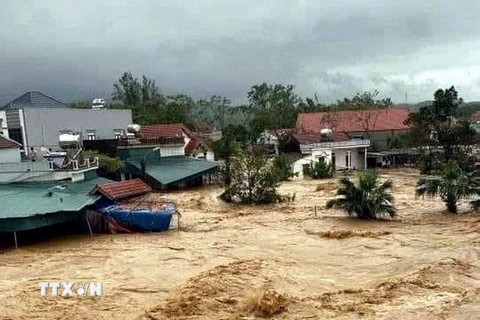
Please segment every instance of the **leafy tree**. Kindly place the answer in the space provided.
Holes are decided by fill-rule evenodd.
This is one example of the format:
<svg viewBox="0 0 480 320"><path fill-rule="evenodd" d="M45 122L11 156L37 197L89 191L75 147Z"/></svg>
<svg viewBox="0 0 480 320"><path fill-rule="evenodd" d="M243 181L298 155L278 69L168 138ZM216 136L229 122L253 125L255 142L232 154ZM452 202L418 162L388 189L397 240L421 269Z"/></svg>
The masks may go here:
<svg viewBox="0 0 480 320"><path fill-rule="evenodd" d="M124 108L132 109L132 115L135 123L146 124L154 123L156 114L158 114L160 106L162 105L164 99L159 89L156 85L154 80L147 78L144 74L141 81L137 78L133 76L131 72L126 72L115 82L112 97L115 102L121 102Z"/></svg>
<svg viewBox="0 0 480 320"><path fill-rule="evenodd" d="M463 171L455 161L451 160L441 166L440 175L420 179L417 184L416 193L417 196L421 196L425 195L432 197L439 195L446 205L448 211L452 213L457 213L457 202L461 199L467 199L477 191L476 184L472 176Z"/></svg>
<svg viewBox="0 0 480 320"><path fill-rule="evenodd" d="M225 190L221 197L224 201L231 202L236 202L246 204L266 204L280 202L286 199L277 193L278 181L274 168L265 155L260 149L250 146L245 151L243 155L233 160L231 170L231 183L227 185Z"/></svg>
<svg viewBox="0 0 480 320"><path fill-rule="evenodd" d="M318 97L316 93L313 99L311 98L300 99L298 105L298 112L306 113L317 112L323 112L330 111L330 108L324 104L320 102Z"/></svg>
<svg viewBox="0 0 480 320"><path fill-rule="evenodd" d="M191 118L191 114L195 107L195 103L192 98L186 95L176 95L172 96L167 96L164 100L163 104L159 106L157 115L155 118L155 122L162 123L183 123L190 127L192 124Z"/></svg>
<svg viewBox="0 0 480 320"><path fill-rule="evenodd" d="M295 88L291 85L286 86L278 84L273 86L265 83L259 85L254 85L248 93L248 97L250 106L253 110L253 118L250 122L250 126L254 137L258 137L264 130L277 130L283 128L293 128L297 117L297 107L299 99L293 90Z"/></svg>
<svg viewBox="0 0 480 320"><path fill-rule="evenodd" d="M275 170L275 174L277 177L279 182L280 181L286 181L294 177L293 169L291 163L292 163L292 159L290 155L285 153L282 153L276 157L275 158L273 162L273 166Z"/></svg>
<svg viewBox="0 0 480 320"><path fill-rule="evenodd" d="M388 108L393 106L393 101L389 98L378 99L379 93L376 89L375 91L371 92L366 91L362 93L357 93L352 99L346 98L342 100L338 100L335 107L341 110L364 110L373 109Z"/></svg>
<svg viewBox="0 0 480 320"><path fill-rule="evenodd" d="M445 162L451 160L455 160L459 163L461 167L465 167L467 163L467 155L469 152L469 147L474 143L475 131L471 128L468 119L459 117L459 107L462 103L462 99L458 97L458 93L453 86L446 90L438 89L434 95L434 100L432 104L421 107L419 111L410 114L406 122L411 128L411 133L416 139L412 139L417 147L425 147L428 151L428 157L427 161L432 162L431 157L433 158L432 149L440 147L443 152Z"/></svg>
<svg viewBox="0 0 480 320"><path fill-rule="evenodd" d="M378 180L378 176L373 172L367 172L359 175L358 180L356 184L349 179L345 177L340 180L341 185L337 191L337 197L327 202L327 209L335 208L345 211L349 216L364 219L375 219L383 217L395 217L396 211L393 202L394 198L390 192L392 185L391 179L380 184Z"/></svg>
<svg viewBox="0 0 480 320"><path fill-rule="evenodd" d="M92 162L96 156L99 160L99 167L98 171L100 175L107 176L115 176L119 174L119 171L123 163L117 158L113 158L106 155L102 153L95 151L82 151L82 155L84 159L90 159Z"/></svg>
<svg viewBox="0 0 480 320"><path fill-rule="evenodd" d="M333 165L325 161L319 160L321 161L313 161L309 164L306 166L304 174L312 178L313 179L325 179L333 177Z"/></svg>

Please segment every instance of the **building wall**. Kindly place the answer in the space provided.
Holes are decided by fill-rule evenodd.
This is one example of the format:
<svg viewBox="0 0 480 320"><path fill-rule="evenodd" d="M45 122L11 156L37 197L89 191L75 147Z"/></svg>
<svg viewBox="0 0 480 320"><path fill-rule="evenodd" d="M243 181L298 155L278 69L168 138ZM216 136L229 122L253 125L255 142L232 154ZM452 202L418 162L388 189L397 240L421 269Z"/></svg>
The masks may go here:
<svg viewBox="0 0 480 320"><path fill-rule="evenodd" d="M132 121L131 110L123 110L101 109L103 110L60 108L27 108L23 110L24 114L27 144L29 148L32 147L38 149L43 146L47 148L58 149L58 138L60 129L69 129L78 131L82 133L82 138L86 140L88 131L93 130L96 135L96 140L105 139L115 139L115 131L125 129Z"/></svg>
<svg viewBox="0 0 480 320"><path fill-rule="evenodd" d="M294 174L298 174L299 177L303 176L303 165L309 164L313 161L319 161L320 157L324 157L324 160L328 163L332 163L333 159L333 153L335 156L335 169L338 170L347 168L346 157L348 149L334 149L333 151L330 149L319 149L317 150L312 150L312 154L305 157L296 161L292 165L292 167ZM351 153L351 169L363 170L365 167L364 149L352 148L354 149L350 149Z"/></svg>
<svg viewBox="0 0 480 320"><path fill-rule="evenodd" d="M19 148L9 148L5 149L0 149L0 163L5 163L20 162L21 160L21 152Z"/></svg>
<svg viewBox="0 0 480 320"><path fill-rule="evenodd" d="M1 134L5 137L9 138L8 129L8 124L7 119L6 112L2 110L0 110L0 134Z"/></svg>
<svg viewBox="0 0 480 320"><path fill-rule="evenodd" d="M160 157L177 156L181 156L185 155L185 150L183 145L164 145L160 146Z"/></svg>
<svg viewBox="0 0 480 320"><path fill-rule="evenodd" d="M303 176L303 169L304 165L310 164L313 161L317 162L322 156L327 163L331 163L332 161L332 150L330 149L315 149L317 150L312 150L312 154L305 157L296 161L292 164L292 168L294 173L301 177Z"/></svg>
<svg viewBox="0 0 480 320"><path fill-rule="evenodd" d="M365 167L364 150L356 149L350 149L351 154L351 164L350 168L352 169L363 170ZM348 167L346 162L346 158L347 152L349 149L336 149L335 152L335 161L336 169L344 169Z"/></svg>
<svg viewBox="0 0 480 320"><path fill-rule="evenodd" d="M390 131L380 131L370 132L370 137L371 145L369 149L371 151L382 151L389 150L389 141L392 139L408 132L408 130L392 130ZM348 134L351 136L356 135L360 136L365 135L365 132L353 132Z"/></svg>

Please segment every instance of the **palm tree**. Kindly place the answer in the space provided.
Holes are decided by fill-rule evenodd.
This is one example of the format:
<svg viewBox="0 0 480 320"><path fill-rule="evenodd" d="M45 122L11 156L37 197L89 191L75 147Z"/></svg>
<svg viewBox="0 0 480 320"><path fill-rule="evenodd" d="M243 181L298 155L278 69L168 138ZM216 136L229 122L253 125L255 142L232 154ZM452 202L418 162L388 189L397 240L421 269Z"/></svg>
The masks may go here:
<svg viewBox="0 0 480 320"><path fill-rule="evenodd" d="M458 166L457 162L451 160L442 165L439 176L432 176L423 178L418 181L416 191L416 196L421 196L425 195L432 197L439 195L446 206L448 211L452 213L457 213L457 202L461 199L468 199L477 192L477 183L473 176L465 172ZM473 204L475 207L475 202Z"/></svg>
<svg viewBox="0 0 480 320"><path fill-rule="evenodd" d="M390 192L392 185L392 181L388 180L381 184L379 183L377 174L373 172L368 172L359 175L357 184L345 177L340 180L341 185L337 191L337 197L327 202L327 209L334 208L347 212L349 216L364 219L375 219L383 217L395 217L396 211L393 202L394 198Z"/></svg>

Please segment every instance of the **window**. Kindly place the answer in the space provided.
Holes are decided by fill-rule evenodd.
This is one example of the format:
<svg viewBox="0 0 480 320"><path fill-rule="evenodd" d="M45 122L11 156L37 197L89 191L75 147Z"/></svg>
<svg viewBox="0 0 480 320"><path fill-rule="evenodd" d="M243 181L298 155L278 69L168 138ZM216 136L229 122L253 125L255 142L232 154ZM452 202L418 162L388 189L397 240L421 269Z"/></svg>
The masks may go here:
<svg viewBox="0 0 480 320"><path fill-rule="evenodd" d="M87 130L87 139L90 140L96 140L96 132L93 130Z"/></svg>
<svg viewBox="0 0 480 320"><path fill-rule="evenodd" d="M8 132L10 139L14 140L22 144L22 133L21 129L17 128L18 129L9 129Z"/></svg>

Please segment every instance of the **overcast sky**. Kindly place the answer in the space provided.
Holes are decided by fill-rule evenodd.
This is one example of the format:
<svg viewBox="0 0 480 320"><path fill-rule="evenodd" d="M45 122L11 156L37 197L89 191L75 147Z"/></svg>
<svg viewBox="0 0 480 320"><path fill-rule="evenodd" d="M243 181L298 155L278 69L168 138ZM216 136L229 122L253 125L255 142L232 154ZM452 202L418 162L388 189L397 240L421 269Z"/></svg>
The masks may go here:
<svg viewBox="0 0 480 320"><path fill-rule="evenodd" d="M397 103L414 102L430 99L437 88L454 85L466 101L480 100L480 3L476 0L343 0L330 1L316 0L278 0L274 1L246 0L161 0L111 1L93 0L0 0L0 102L5 102L27 91L38 90L68 102L76 99L100 97L109 98L113 84L123 71L131 71L139 77L143 74L155 79L164 93L186 93L196 98L208 97L212 94L224 94L236 102L243 102L251 85L263 82L293 84L300 95L309 96L317 93L321 101L327 102L353 95L357 92L377 89L383 96L390 97Z"/></svg>

